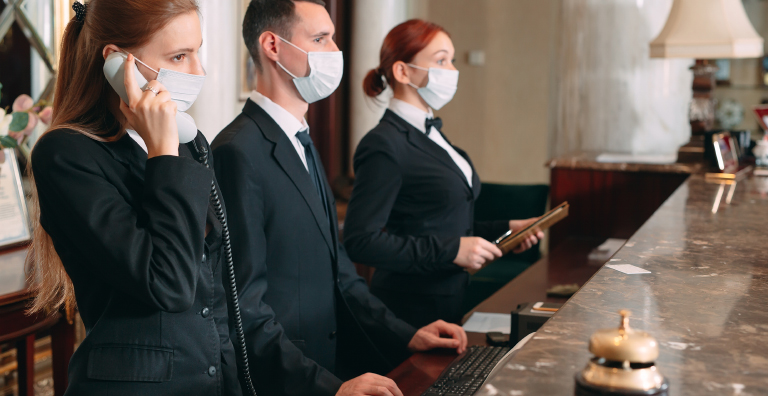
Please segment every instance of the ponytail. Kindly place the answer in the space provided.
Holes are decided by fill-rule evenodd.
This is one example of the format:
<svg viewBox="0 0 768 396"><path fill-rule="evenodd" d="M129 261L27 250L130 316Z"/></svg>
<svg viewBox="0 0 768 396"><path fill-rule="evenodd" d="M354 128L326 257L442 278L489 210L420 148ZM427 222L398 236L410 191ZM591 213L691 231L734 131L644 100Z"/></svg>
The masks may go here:
<svg viewBox="0 0 768 396"><path fill-rule="evenodd" d="M378 96L385 90L387 85L384 74L382 73L380 68L376 68L369 71L364 79L363 84L363 89L366 95L370 97L374 98Z"/></svg>
<svg viewBox="0 0 768 396"><path fill-rule="evenodd" d="M74 287L53 244L51 237L40 224L40 214L39 199L31 162L27 163L27 172L31 187L30 212L31 225L33 229L32 242L27 253L26 264L30 271L28 279L34 298L29 305L28 314L42 313L48 315L58 311L64 306L68 322L72 322L76 303ZM71 76L74 71L73 67L78 54L78 42L84 23L75 17L68 23L62 38L58 76ZM52 124L50 129L62 128L61 113L55 110L62 97L61 93L66 89L65 81L67 77L58 78L54 100L54 112ZM73 125L70 127L91 136L87 131Z"/></svg>

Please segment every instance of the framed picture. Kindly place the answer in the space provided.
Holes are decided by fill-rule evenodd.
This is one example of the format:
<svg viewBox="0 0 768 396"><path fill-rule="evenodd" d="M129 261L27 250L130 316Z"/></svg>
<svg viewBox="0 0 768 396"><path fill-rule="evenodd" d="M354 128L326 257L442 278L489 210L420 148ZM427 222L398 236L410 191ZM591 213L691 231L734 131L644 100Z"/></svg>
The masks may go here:
<svg viewBox="0 0 768 396"><path fill-rule="evenodd" d="M768 56L764 56L761 63L762 67L762 71L763 85L764 85L768 86Z"/></svg>
<svg viewBox="0 0 768 396"><path fill-rule="evenodd" d="M728 173L735 173L739 167L739 149L736 140L732 138L728 132L724 132L722 133L714 134L712 138L712 142L717 160L718 167L721 172Z"/></svg>
<svg viewBox="0 0 768 396"><path fill-rule="evenodd" d="M26 205L25 196L23 191L21 175L15 153L13 149L3 149L4 155L4 160L0 158L0 195L0 249L29 241L31 238L31 232L28 220L29 219Z"/></svg>
<svg viewBox="0 0 768 396"><path fill-rule="evenodd" d="M240 56L238 65L239 100L244 101L250 97L251 91L255 90L256 86L256 80L255 65L245 45L241 39L240 50ZM238 21L243 21L247 9L250 2L250 0L240 0L240 8L238 17Z"/></svg>
<svg viewBox="0 0 768 396"><path fill-rule="evenodd" d="M716 85L721 86L725 86L730 85L731 74L730 67L730 59L716 59L715 63L718 69L715 74Z"/></svg>

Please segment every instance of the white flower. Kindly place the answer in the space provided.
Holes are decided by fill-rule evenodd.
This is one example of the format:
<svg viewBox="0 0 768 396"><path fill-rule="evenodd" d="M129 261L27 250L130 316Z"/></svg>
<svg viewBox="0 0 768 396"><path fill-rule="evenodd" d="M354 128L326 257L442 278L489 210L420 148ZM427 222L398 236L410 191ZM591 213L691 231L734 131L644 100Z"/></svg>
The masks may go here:
<svg viewBox="0 0 768 396"><path fill-rule="evenodd" d="M0 115L2 115L2 118L0 118L0 136L3 136L8 135L8 129L13 119L13 115L12 114L8 114L6 115L4 110L0 109Z"/></svg>

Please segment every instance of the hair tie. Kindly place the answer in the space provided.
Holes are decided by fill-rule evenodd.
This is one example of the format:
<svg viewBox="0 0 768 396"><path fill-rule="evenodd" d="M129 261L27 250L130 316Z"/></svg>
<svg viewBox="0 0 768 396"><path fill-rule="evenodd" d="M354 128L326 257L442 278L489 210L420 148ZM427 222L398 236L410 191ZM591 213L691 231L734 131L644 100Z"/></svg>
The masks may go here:
<svg viewBox="0 0 768 396"><path fill-rule="evenodd" d="M73 3L72 8L74 11L76 15L75 14L75 19L79 22L83 23L85 21L87 9L87 5L84 4L77 1Z"/></svg>

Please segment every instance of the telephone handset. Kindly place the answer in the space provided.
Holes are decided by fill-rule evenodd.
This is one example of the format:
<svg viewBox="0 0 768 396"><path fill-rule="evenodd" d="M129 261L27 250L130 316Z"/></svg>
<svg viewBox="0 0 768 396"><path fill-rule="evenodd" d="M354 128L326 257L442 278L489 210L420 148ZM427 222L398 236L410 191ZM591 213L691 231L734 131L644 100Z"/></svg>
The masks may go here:
<svg viewBox="0 0 768 396"><path fill-rule="evenodd" d="M128 105L129 102L124 83L125 64L128 56L119 52L113 52L106 58L103 70L107 80L123 101ZM176 119L179 136L179 140L182 144L191 142L197 135L197 127L193 118L186 113L177 110ZM148 82L139 71L137 66L135 66L134 74L139 87L143 90L146 86Z"/></svg>

